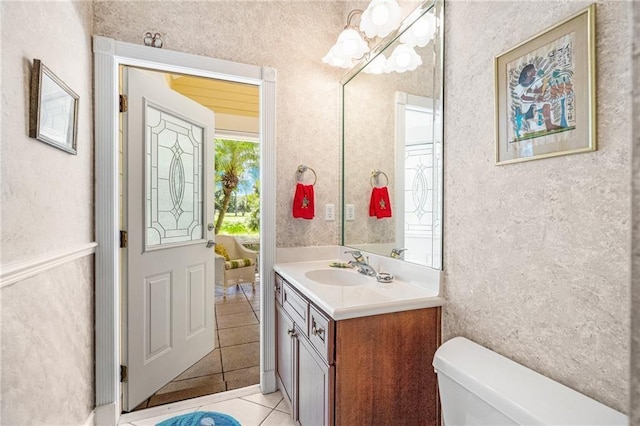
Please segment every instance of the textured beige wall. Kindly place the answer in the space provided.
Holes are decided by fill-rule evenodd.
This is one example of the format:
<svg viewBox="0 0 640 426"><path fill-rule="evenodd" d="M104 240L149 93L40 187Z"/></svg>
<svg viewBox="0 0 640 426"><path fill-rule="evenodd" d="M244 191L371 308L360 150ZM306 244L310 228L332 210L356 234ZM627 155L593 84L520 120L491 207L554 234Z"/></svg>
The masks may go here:
<svg viewBox="0 0 640 426"><path fill-rule="evenodd" d="M91 3L82 1L44 2L8 2L2 1L2 142L2 194L1 198L2 224L1 242L2 246L1 260L2 264L70 248L93 240L93 131L91 35L92 31ZM73 155L28 137L29 86L31 67L34 58L39 59L80 97L77 155Z"/></svg>
<svg viewBox="0 0 640 426"><path fill-rule="evenodd" d="M28 260L39 255L64 251L93 240L93 158L91 30L92 2L2 2L1 6L2 50L2 117L1 166L2 186L1 263ZM94 393L93 388L93 256L88 256L1 289L1 342L2 376L0 384L1 414L0 423L10 425L55 424L82 424L93 410ZM28 137L29 79L33 58L38 58L80 96L78 155L73 156Z"/></svg>
<svg viewBox="0 0 640 426"><path fill-rule="evenodd" d="M631 31L630 25L631 2L605 1L597 2L597 101L598 151L503 166L494 166L494 57L587 6L590 2L566 1L526 2L451 1L445 7L445 171L444 294L447 300L443 315L443 337L465 336L620 411L628 412L629 369L630 150L631 126Z"/></svg>
<svg viewBox="0 0 640 426"><path fill-rule="evenodd" d="M145 31L161 32L167 49L257 65L277 68L277 121L276 125L277 163L277 247L288 247L337 244L337 222L324 221L324 203L339 204L339 121L338 82L344 71L327 67L320 61L342 28L342 4L338 2L304 2L280 1L258 2L217 1L179 2L129 1L97 1L94 5L95 15L94 26L96 34L131 43L141 43ZM291 212L296 179L295 172L299 164L310 166L316 171L318 178L315 188L316 218L312 220L293 219Z"/></svg>
<svg viewBox="0 0 640 426"><path fill-rule="evenodd" d="M632 111L633 123L632 168L632 273L631 288L632 295L631 306L632 310L631 337L631 375L630 398L630 425L640 426L640 2L633 2L633 21L634 25L633 34L633 107Z"/></svg>

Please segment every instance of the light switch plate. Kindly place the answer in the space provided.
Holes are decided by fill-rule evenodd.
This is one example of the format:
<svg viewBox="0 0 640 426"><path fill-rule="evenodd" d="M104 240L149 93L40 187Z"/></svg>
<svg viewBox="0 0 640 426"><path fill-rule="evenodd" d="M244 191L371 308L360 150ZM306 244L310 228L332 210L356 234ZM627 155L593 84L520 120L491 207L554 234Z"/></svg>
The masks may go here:
<svg viewBox="0 0 640 426"><path fill-rule="evenodd" d="M350 221L356 220L355 219L355 206L352 204L346 204L345 209L345 220Z"/></svg>
<svg viewBox="0 0 640 426"><path fill-rule="evenodd" d="M335 205L333 204L326 204L325 207L325 220L330 221L336 220L335 219Z"/></svg>

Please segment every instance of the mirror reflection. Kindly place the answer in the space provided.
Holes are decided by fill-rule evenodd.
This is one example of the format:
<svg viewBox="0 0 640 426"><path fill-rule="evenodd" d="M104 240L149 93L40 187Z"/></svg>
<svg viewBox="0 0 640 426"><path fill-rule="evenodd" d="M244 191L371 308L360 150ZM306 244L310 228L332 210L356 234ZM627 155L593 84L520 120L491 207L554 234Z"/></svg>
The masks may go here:
<svg viewBox="0 0 640 426"><path fill-rule="evenodd" d="M360 64L342 80L343 110L343 245L377 254L394 257L438 269L442 267L442 69L442 1L429 1L418 8L403 23L397 33L382 41L369 57Z"/></svg>

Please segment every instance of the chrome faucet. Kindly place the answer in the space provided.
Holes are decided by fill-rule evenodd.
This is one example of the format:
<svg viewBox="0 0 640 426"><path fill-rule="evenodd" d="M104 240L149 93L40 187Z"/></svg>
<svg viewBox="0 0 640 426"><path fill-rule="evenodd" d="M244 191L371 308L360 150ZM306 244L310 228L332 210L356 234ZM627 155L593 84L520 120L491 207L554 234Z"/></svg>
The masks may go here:
<svg viewBox="0 0 640 426"><path fill-rule="evenodd" d="M356 250L349 250L351 251L346 251L343 253L348 253L352 255L356 262L361 262L366 263L364 258L360 251Z"/></svg>
<svg viewBox="0 0 640 426"><path fill-rule="evenodd" d="M357 267L359 273L364 274L368 276L376 276L377 274L373 267L365 260L360 251L353 250L351 251L347 251L344 253L349 253L353 256L355 260L349 262L349 264Z"/></svg>
<svg viewBox="0 0 640 426"><path fill-rule="evenodd" d="M390 257L398 259L401 258L403 252L407 250L408 249L393 248L391 252Z"/></svg>
<svg viewBox="0 0 640 426"><path fill-rule="evenodd" d="M350 261L349 264L357 267L359 273L364 274L368 276L376 276L377 274L375 270L367 263L366 262Z"/></svg>

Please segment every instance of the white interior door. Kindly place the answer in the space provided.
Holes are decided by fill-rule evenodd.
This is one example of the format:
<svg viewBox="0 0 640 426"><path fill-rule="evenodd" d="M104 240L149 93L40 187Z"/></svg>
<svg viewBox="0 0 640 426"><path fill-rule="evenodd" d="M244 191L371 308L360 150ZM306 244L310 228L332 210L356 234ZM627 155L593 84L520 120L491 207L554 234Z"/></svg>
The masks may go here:
<svg viewBox="0 0 640 426"><path fill-rule="evenodd" d="M213 222L214 206L214 115L212 111L171 90L162 78L157 78L145 71L127 68L128 107L127 219L129 240L127 258L128 269L127 290L127 350L128 380L126 389L128 409L132 409L201 358L214 349L215 335L214 312L214 251L206 242L214 239L214 230L208 231L208 224Z"/></svg>

